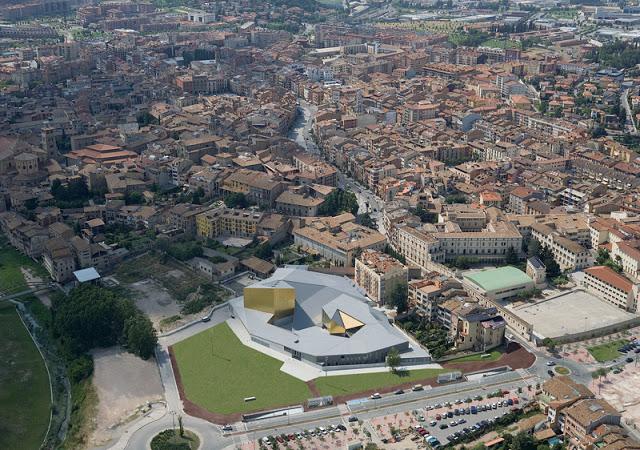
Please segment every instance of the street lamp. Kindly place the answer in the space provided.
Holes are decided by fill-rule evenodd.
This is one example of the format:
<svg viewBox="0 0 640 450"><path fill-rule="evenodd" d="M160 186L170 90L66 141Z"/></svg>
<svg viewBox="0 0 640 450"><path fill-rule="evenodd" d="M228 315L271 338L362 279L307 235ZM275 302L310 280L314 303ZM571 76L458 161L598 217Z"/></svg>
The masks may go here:
<svg viewBox="0 0 640 450"><path fill-rule="evenodd" d="M172 417L172 429L174 432L175 435L175 417L177 414L177 412L173 410L170 410L169 413Z"/></svg>

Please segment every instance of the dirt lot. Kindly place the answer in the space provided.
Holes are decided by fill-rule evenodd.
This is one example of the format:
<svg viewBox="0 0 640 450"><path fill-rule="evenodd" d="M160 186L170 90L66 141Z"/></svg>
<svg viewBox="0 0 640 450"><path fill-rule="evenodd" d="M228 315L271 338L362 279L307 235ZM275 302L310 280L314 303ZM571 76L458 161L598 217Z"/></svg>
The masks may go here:
<svg viewBox="0 0 640 450"><path fill-rule="evenodd" d="M95 430L91 438L90 446L99 446L119 437L118 425L122 425L136 414L138 408L148 402L163 399L161 382L158 369L154 360L145 361L117 347L112 347L94 351L94 373L93 382L99 398L98 413L95 422Z"/></svg>
<svg viewBox="0 0 640 450"><path fill-rule="evenodd" d="M147 279L133 283L128 287L136 292L135 302L137 307L147 315L153 323L156 329L160 329L160 320L168 318L180 314L180 307L177 302L168 291L155 281L151 279Z"/></svg>
<svg viewBox="0 0 640 450"><path fill-rule="evenodd" d="M600 387L595 382L595 386L591 386L595 393L598 394L610 403L619 411L624 411L624 420L637 426L640 425L640 391L637 386L640 386L640 372L632 363L626 365L624 370L619 374L608 373L607 378L600 382Z"/></svg>

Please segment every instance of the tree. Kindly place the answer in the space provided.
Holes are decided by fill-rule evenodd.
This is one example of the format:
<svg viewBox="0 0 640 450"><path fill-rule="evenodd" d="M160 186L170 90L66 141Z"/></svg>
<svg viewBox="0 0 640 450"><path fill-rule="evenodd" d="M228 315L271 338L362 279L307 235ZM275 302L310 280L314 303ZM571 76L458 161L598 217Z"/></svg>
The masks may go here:
<svg viewBox="0 0 640 450"><path fill-rule="evenodd" d="M386 359L386 364L389 368L392 373L396 373L397 367L399 367L400 363L401 363L401 359L400 355L398 351L395 347L392 347L388 353Z"/></svg>
<svg viewBox="0 0 640 450"><path fill-rule="evenodd" d="M349 212L355 216L357 216L359 210L357 199L354 193L342 190L343 189L335 189L326 197L324 202L318 209L318 214L324 216L334 216L343 212Z"/></svg>
<svg viewBox="0 0 640 450"><path fill-rule="evenodd" d="M519 256L517 251L516 251L512 246L508 248L505 259L507 264L512 265L518 264L519 260Z"/></svg>
<svg viewBox="0 0 640 450"><path fill-rule="evenodd" d="M126 206L127 205L138 205L143 203L144 202L144 198L142 194L138 192L133 191L131 192L126 192L124 198Z"/></svg>
<svg viewBox="0 0 640 450"><path fill-rule="evenodd" d="M527 257L530 258L534 256L539 256L541 251L541 247L539 243L536 239L530 239L527 248Z"/></svg>
<svg viewBox="0 0 640 450"><path fill-rule="evenodd" d="M397 312L400 313L406 312L408 309L408 287L406 283L397 283L393 288L390 294L388 305L395 307Z"/></svg>
<svg viewBox="0 0 640 450"><path fill-rule="evenodd" d="M117 344L123 334L125 319L136 314L137 310L130 299L125 299L118 296L112 291L92 285L81 285L70 292L68 296L56 296L53 301L52 310L53 331L55 336L59 338L66 351L74 355L80 355L93 348L113 346Z"/></svg>
<svg viewBox="0 0 640 450"><path fill-rule="evenodd" d="M520 432L514 436L513 440L509 448L511 450L536 450L537 445L535 440L532 436L525 432Z"/></svg>
<svg viewBox="0 0 640 450"><path fill-rule="evenodd" d="M610 260L610 256L609 251L603 248L599 248L597 253L596 262L599 265L604 265Z"/></svg>
<svg viewBox="0 0 640 450"><path fill-rule="evenodd" d="M542 342L543 346L545 346L546 347L548 351L552 353L555 352L556 346L556 341L550 338L544 338Z"/></svg>
<svg viewBox="0 0 640 450"><path fill-rule="evenodd" d="M272 258L273 256L273 250L271 244L268 242L267 242L260 244L256 249L254 255L259 258L267 260Z"/></svg>
<svg viewBox="0 0 640 450"><path fill-rule="evenodd" d="M126 337L127 347L129 351L139 356L143 359L147 359L153 355L157 344L157 338L155 330L150 320L144 314L139 313L134 316L127 319L125 322L124 336Z"/></svg>
<svg viewBox="0 0 640 450"><path fill-rule="evenodd" d="M605 129L598 125L596 126L595 126L591 132L592 139L593 138L595 139L601 137L608 135Z"/></svg>
<svg viewBox="0 0 640 450"><path fill-rule="evenodd" d="M246 194L233 192L225 196L224 201L225 205L230 208L246 208L249 204L249 203L245 195Z"/></svg>
<svg viewBox="0 0 640 450"><path fill-rule="evenodd" d="M472 265L477 263L478 259L476 258L464 256L459 256L455 258L455 260L450 265L456 268L466 270L464 269L469 269Z"/></svg>
<svg viewBox="0 0 640 450"><path fill-rule="evenodd" d="M358 223L359 223L364 226L372 229L377 230L377 223L375 219L373 219L369 213L363 213L365 214L360 214L358 217Z"/></svg>
<svg viewBox="0 0 640 450"><path fill-rule="evenodd" d="M546 268L546 274L547 278L552 279L556 278L561 275L561 270L555 259L551 250L547 246L542 246L539 256Z"/></svg>

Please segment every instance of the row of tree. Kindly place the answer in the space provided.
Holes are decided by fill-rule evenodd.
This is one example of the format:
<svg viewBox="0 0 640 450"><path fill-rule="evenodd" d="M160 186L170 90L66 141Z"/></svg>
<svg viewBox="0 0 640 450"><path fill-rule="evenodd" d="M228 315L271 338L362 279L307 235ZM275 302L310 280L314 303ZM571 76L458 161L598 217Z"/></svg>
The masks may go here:
<svg viewBox="0 0 640 450"><path fill-rule="evenodd" d="M553 279L559 277L562 273L559 265L555 260L551 249L546 246L541 245L537 240L531 239L528 244L527 251L527 256L530 257L537 256L542 261L546 268L546 275L548 279Z"/></svg>
<svg viewBox="0 0 640 450"><path fill-rule="evenodd" d="M325 216L334 216L347 211L357 217L359 207L355 194L341 189L336 189L325 198L325 202L318 208L318 214Z"/></svg>
<svg viewBox="0 0 640 450"><path fill-rule="evenodd" d="M51 311L52 315L52 330L64 353L71 359L82 357L92 348L122 345L141 358L147 359L153 355L157 341L156 333L150 320L138 310L131 299L126 298L115 291L95 285L82 285L72 290L68 295L58 295L54 298Z"/></svg>

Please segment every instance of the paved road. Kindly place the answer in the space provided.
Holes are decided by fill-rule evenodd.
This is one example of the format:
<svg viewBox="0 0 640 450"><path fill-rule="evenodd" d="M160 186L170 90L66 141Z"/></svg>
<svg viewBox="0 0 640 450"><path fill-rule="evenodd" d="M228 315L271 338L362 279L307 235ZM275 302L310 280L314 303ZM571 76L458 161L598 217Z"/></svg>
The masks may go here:
<svg viewBox="0 0 640 450"><path fill-rule="evenodd" d="M539 379L521 373L516 371L487 377L479 380L434 388L419 392L409 392L402 395L390 394L376 401L370 400L365 402L358 407L341 405L316 411L312 411L286 419L280 418L261 421L248 424L242 424L235 433L239 442L245 442L266 436L284 433L288 434L341 423L346 424L349 416L354 415L365 422L377 417L387 416L408 411L419 410L425 408L427 404L443 403L447 401L453 403L456 399L484 395L500 388L514 391L521 386L526 394L526 386L536 384ZM488 418L483 416L480 420ZM495 412L490 417L496 416Z"/></svg>
<svg viewBox="0 0 640 450"><path fill-rule="evenodd" d="M638 130L635 122L636 122L629 104L628 101L630 91L631 90L627 88L622 92L621 97L621 102L626 112L626 124L627 130L634 134L638 134Z"/></svg>
<svg viewBox="0 0 640 450"><path fill-rule="evenodd" d="M320 151L312 136L312 132L313 118L317 112L318 108L315 106L301 99L298 108L298 116L290 132L288 137L293 140L305 149L307 152L319 155Z"/></svg>

